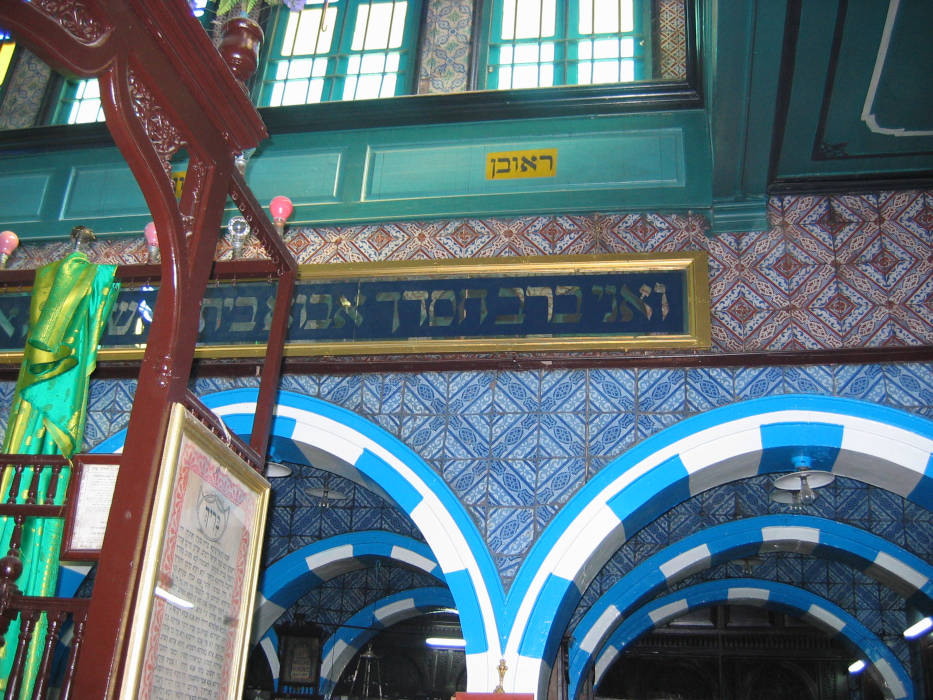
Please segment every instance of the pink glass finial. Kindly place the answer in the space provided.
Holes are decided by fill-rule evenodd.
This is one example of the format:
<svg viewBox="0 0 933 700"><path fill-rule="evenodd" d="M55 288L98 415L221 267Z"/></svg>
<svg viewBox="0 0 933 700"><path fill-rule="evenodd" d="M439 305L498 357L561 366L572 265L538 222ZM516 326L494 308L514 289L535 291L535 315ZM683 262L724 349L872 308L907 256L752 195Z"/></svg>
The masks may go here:
<svg viewBox="0 0 933 700"><path fill-rule="evenodd" d="M275 226L280 235L283 233L285 221L291 216L294 208L292 201L284 195L280 195L273 198L269 204L269 209Z"/></svg>
<svg viewBox="0 0 933 700"><path fill-rule="evenodd" d="M150 221L144 226L144 234L147 245L151 246L158 247L158 240L156 228L154 222Z"/></svg>
<svg viewBox="0 0 933 700"><path fill-rule="evenodd" d="M144 226L144 236L147 246L148 258L147 263L152 264L158 260L159 254L159 246L156 228L154 222L150 221Z"/></svg>
<svg viewBox="0 0 933 700"><path fill-rule="evenodd" d="M17 247L19 243L18 237L13 231L5 230L0 233L0 269L5 268L7 261L12 253Z"/></svg>

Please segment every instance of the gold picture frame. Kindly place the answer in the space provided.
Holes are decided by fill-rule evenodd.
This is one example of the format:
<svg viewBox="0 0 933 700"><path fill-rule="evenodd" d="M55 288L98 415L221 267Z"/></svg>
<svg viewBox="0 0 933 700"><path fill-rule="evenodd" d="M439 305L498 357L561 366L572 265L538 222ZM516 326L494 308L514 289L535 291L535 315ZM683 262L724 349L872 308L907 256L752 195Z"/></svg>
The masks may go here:
<svg viewBox="0 0 933 700"><path fill-rule="evenodd" d="M172 408L145 552L141 566L141 580L129 633L129 653L119 698L123 699L174 697L240 699L242 690L266 515L269 501L269 484L179 403Z"/></svg>
<svg viewBox="0 0 933 700"><path fill-rule="evenodd" d="M285 357L367 356L380 355L501 353L532 352L550 353L676 349L687 350L711 348L711 315L708 255L702 251L684 251L673 253L641 253L553 256L531 256L301 265L294 304L300 304L303 295L300 288L303 283L336 284L351 282L390 283L401 280L417 285L419 281L434 282L457 278L499 281L506 286L511 279L549 276L561 279L560 285L585 284L589 276L618 275L621 284L625 275L652 273L677 273L683 275L683 287L675 292L683 295L683 328L676 332L650 333L626 332L622 326L611 332L580 332L555 334L517 331L504 336L462 335L455 337L429 337L416 335L395 339L313 340L287 340L284 347ZM266 350L266 334L262 332L244 342L207 341L197 345L194 355L199 358L219 359L264 357ZM103 347L99 350L98 361L140 360L146 345L141 342L134 345ZM258 328L266 312L265 306L244 292L245 296L227 300L233 310L252 308L252 320ZM22 350L0 351L0 364L20 362Z"/></svg>

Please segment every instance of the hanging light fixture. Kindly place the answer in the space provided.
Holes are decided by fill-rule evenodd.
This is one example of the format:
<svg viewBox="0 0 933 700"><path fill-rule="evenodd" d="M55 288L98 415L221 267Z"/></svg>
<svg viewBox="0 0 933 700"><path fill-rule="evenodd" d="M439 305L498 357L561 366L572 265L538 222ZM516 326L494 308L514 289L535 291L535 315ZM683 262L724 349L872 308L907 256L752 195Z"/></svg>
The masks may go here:
<svg viewBox="0 0 933 700"><path fill-rule="evenodd" d="M234 216L229 221L227 225L227 239L232 249L232 256L236 260L241 254L246 241L251 233L251 229L246 219L242 216Z"/></svg>
<svg viewBox="0 0 933 700"><path fill-rule="evenodd" d="M19 240L17 234L10 230L0 231L0 269L5 269L8 260L10 256L19 244Z"/></svg>
<svg viewBox="0 0 933 700"><path fill-rule="evenodd" d="M772 492L771 497L774 502L791 504L793 510L800 510L813 503L816 498L815 489L821 488L833 482L835 478L833 474L827 471L811 469L813 460L807 455L798 455L791 458L795 471L776 478L773 485L778 491ZM781 491L789 493L790 497L781 495Z"/></svg>
<svg viewBox="0 0 933 700"><path fill-rule="evenodd" d="M266 463L266 470L265 475L270 478L280 478L290 476L292 473L292 468L287 465L270 461Z"/></svg>

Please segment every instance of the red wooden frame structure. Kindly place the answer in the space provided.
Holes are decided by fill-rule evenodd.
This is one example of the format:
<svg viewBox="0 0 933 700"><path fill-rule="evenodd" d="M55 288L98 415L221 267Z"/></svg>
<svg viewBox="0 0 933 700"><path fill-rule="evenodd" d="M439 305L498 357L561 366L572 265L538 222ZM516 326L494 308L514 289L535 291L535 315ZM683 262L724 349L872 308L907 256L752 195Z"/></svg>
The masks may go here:
<svg viewBox="0 0 933 700"><path fill-rule="evenodd" d="M264 124L229 65L242 77L241 62L249 62L249 49L225 63L183 0L5 0L0 6L0 24L51 66L68 74L98 78L107 126L140 187L156 224L162 260L158 276L148 267L121 268L119 276L159 278L161 283L138 384L91 601L25 598L17 591L18 540L11 543L10 552L0 562L0 624L21 615L25 631L40 610L49 611L49 620L62 618L61 611L74 612L77 622L87 615L83 638L77 637L65 690L80 698L112 698L121 686L129 626L171 404L182 401L236 449L258 471L263 469L297 264L234 166L234 156L255 146L267 136ZM214 278L236 274L278 277L279 283L250 445L229 435L188 389L201 303L212 269ZM272 261L213 263L226 197L231 196ZM170 175L170 158L184 148L190 160L181 200L175 198ZM0 464L13 469L40 469L56 462L49 458L7 456ZM37 506L3 504L0 513L12 515L19 527ZM0 273L0 281L15 281L22 273ZM42 679L35 685L42 698Z"/></svg>

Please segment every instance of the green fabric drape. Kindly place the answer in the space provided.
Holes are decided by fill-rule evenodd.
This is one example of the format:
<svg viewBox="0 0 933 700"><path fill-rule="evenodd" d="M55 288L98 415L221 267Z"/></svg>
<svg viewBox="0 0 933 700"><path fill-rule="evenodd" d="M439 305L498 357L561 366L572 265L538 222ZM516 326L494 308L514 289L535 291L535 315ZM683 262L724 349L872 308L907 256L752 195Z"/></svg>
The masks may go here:
<svg viewBox="0 0 933 700"><path fill-rule="evenodd" d="M96 364L97 348L119 288L114 281L116 266L91 264L83 252L76 252L37 270L31 301L28 335L2 449L4 453L73 455L81 445L86 417L89 377ZM60 518L26 518L22 537L23 572L16 584L24 595L38 596L53 595L57 584L59 552L63 522ZM45 634L45 616L36 627L26 665L21 697L30 697ZM5 689L16 646L19 624L13 623L0 650L0 693ZM0 518L0 556L5 555L13 528L13 518ZM65 468L56 487L55 503L62 503L71 471ZM25 472L16 498L24 501L31 480ZM6 474L0 486L4 501L9 498L11 474ZM39 478L40 502L48 486L49 473L42 473Z"/></svg>

